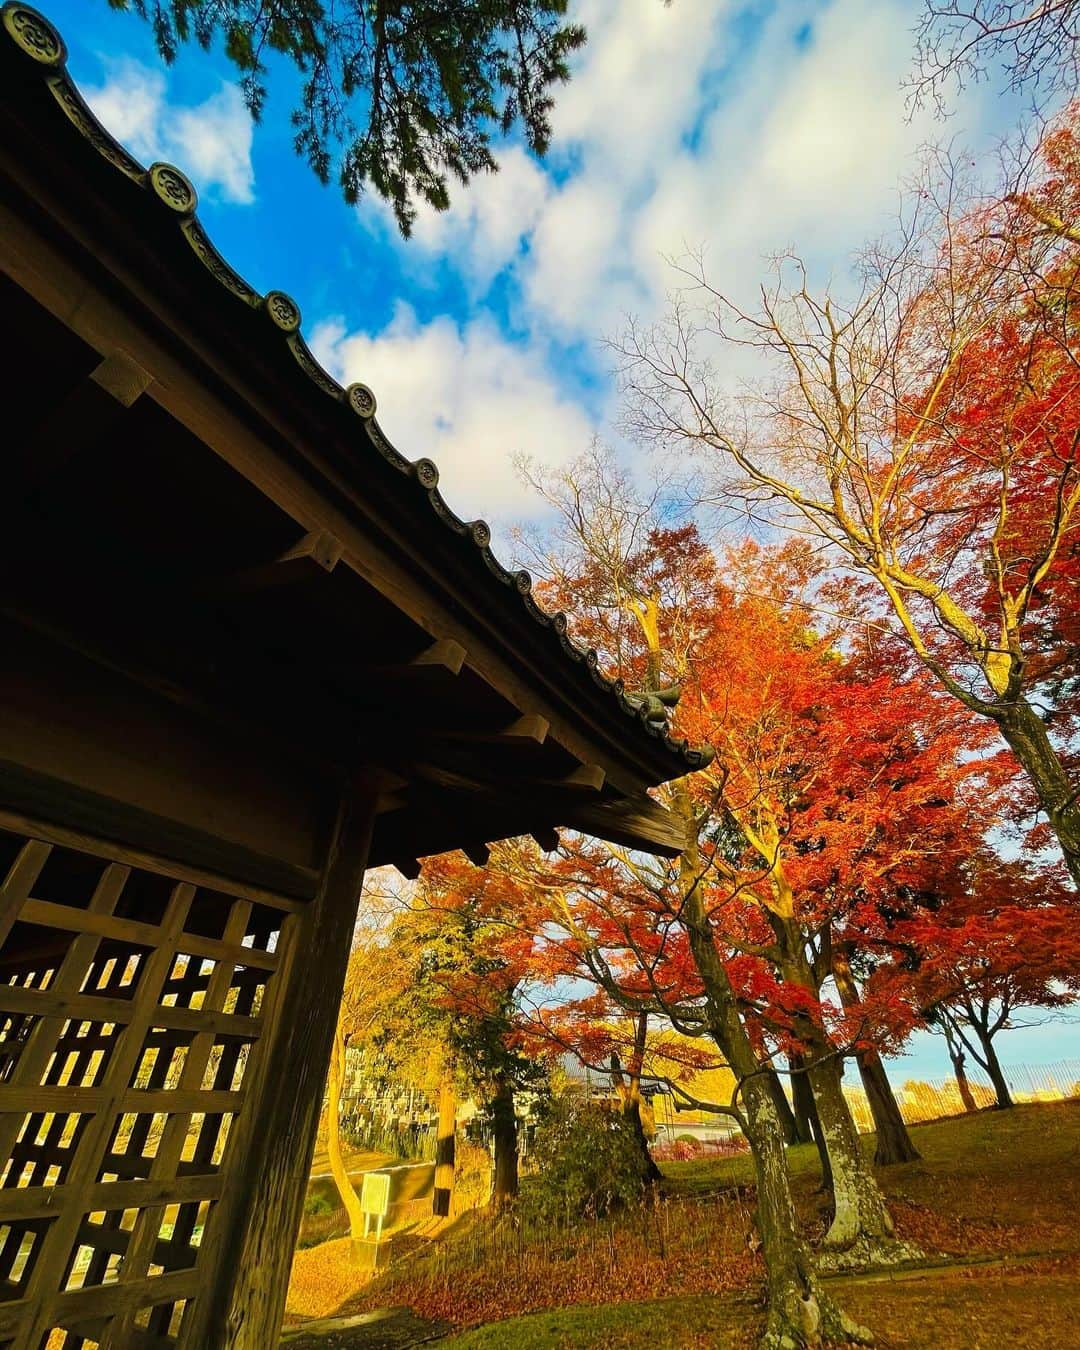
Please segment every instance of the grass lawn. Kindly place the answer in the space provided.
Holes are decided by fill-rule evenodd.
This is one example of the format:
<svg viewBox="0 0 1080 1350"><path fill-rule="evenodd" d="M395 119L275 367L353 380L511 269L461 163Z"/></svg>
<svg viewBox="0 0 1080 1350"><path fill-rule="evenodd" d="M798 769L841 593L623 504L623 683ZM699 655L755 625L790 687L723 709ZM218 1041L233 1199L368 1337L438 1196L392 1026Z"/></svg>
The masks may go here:
<svg viewBox="0 0 1080 1350"><path fill-rule="evenodd" d="M1037 1252L1078 1245L1077 1216L1080 1212L1080 1101L1020 1105L1006 1112L989 1111L913 1127L912 1134L923 1160L877 1171L879 1183L890 1200L899 1228L926 1247L958 1254ZM753 1167L748 1155L720 1159L666 1163L663 1168L669 1188L679 1194L704 1194L727 1186L752 1183ZM819 1171L816 1150L810 1145L788 1150L794 1189L801 1215L810 1224L820 1221ZM873 1154L873 1135L861 1139L868 1156Z"/></svg>
<svg viewBox="0 0 1080 1350"><path fill-rule="evenodd" d="M1071 1346L1080 1320L1080 1260L1041 1262L1004 1275L998 1270L894 1282L830 1281L830 1287L859 1322L873 1327L880 1350L1043 1350L1047 1345ZM695 1297L555 1310L494 1323L438 1342L448 1350L571 1350L575 1347L648 1350L670 1347L674 1350L752 1350L762 1328L762 1314L750 1301L713 1296Z"/></svg>
<svg viewBox="0 0 1080 1350"><path fill-rule="evenodd" d="M665 1196L655 1211L556 1232L532 1233L476 1215L465 1216L450 1236L345 1295L347 1277L341 1284L341 1314L406 1304L425 1317L445 1319L463 1331L443 1344L456 1350L571 1346L726 1347L750 1350L760 1330L760 1259L746 1245L753 1203L751 1160L738 1157L664 1164ZM919 1278L844 1277L828 1284L849 1312L876 1332L880 1346L926 1350L990 1350L1075 1344L1080 1315L1080 1102L1027 1105L914 1127L913 1134L923 1161L878 1171L901 1234L958 1263L953 1268L919 1271ZM811 1236L821 1231L823 1219L816 1154L811 1147L790 1152L799 1211Z"/></svg>

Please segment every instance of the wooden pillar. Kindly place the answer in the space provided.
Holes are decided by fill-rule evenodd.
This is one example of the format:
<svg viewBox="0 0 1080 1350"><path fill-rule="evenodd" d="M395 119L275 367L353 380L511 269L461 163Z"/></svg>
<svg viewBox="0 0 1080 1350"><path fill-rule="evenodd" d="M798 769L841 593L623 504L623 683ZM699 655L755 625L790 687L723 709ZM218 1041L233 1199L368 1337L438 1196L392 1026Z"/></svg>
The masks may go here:
<svg viewBox="0 0 1080 1350"><path fill-rule="evenodd" d="M433 1216L448 1217L450 1212L455 1166L456 1095L452 1076L448 1071L440 1082L436 1162L433 1197Z"/></svg>
<svg viewBox="0 0 1080 1350"><path fill-rule="evenodd" d="M273 991L272 1024L253 1092L229 1143L231 1160L226 1190L209 1228L200 1261L200 1284L195 1302L185 1318L178 1345L189 1350L265 1350L278 1344L293 1250L301 1216L374 819L376 790L368 783L353 786L343 795L316 897L300 912L291 916L282 934L282 965Z"/></svg>

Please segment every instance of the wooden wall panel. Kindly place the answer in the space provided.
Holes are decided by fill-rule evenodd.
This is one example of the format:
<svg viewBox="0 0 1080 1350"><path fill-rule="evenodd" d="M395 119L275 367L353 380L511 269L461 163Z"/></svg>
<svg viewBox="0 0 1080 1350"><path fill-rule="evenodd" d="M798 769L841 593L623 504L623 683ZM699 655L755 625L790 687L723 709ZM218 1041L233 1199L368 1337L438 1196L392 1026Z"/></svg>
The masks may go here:
<svg viewBox="0 0 1080 1350"><path fill-rule="evenodd" d="M201 1235L234 1167L228 1144L260 1046L264 1003L275 979L281 924L296 903L208 877L202 885L170 875L166 864L142 868L98 840L91 850L38 839L25 823L0 811L0 1286L0 1343L22 1350L61 1350L174 1344L199 1288Z"/></svg>
<svg viewBox="0 0 1080 1350"><path fill-rule="evenodd" d="M0 620L4 660L0 668L0 760L10 761L289 864L310 868L319 867L336 804L336 789L330 788L322 800L311 765L301 765L251 735L242 735L225 723L218 725L32 632Z"/></svg>

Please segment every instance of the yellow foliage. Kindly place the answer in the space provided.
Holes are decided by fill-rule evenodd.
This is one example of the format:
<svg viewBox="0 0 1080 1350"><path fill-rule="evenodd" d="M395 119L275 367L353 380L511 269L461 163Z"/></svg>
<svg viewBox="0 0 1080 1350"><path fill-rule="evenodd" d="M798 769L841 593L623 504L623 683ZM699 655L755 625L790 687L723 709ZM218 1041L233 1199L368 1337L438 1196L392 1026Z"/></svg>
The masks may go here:
<svg viewBox="0 0 1080 1350"><path fill-rule="evenodd" d="M319 1318L331 1315L349 1298L353 1296L368 1282L370 1274L351 1264L351 1239L347 1237L295 1252L286 1305L286 1313L307 1318Z"/></svg>

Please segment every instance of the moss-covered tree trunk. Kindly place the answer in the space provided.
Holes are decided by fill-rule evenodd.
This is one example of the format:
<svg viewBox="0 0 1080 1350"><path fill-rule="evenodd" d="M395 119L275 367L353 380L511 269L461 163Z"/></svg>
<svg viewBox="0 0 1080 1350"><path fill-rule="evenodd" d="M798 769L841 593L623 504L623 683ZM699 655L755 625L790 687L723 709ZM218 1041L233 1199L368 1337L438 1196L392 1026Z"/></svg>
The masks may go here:
<svg viewBox="0 0 1080 1350"><path fill-rule="evenodd" d="M1006 705L1002 705L995 718L1002 735L1026 771L1035 789L1038 799L1061 846L1067 867L1075 887L1080 891L1080 788L1071 784L1060 757L1050 741L1044 720L1025 698L1017 698Z"/></svg>
<svg viewBox="0 0 1080 1350"><path fill-rule="evenodd" d="M714 938L700 890L701 867L696 842L681 856L682 914L693 959L705 992L709 1031L739 1083L757 1183L757 1222L765 1264L768 1307L764 1345L767 1350L801 1350L831 1343L871 1343L871 1334L851 1321L821 1285L810 1252L799 1233L790 1185L783 1130L768 1084L741 1019L735 995ZM687 792L682 784L676 786L676 805L685 819L693 819Z"/></svg>
<svg viewBox="0 0 1080 1350"><path fill-rule="evenodd" d="M645 1178L650 1185L661 1180L661 1173L650 1152L641 1114L641 1097L640 1084L647 1042L648 1024L648 1013L643 1011L637 1014L634 1021L634 1041L625 1072L617 1054L611 1054L611 1065L612 1080L619 1097L623 1116L629 1125L642 1155Z"/></svg>
<svg viewBox="0 0 1080 1350"><path fill-rule="evenodd" d="M920 1249L895 1239L892 1220L867 1158L863 1156L855 1123L842 1090L842 1058L821 1020L804 1014L795 1017L796 1032L804 1047L807 1074L813 1094L829 1164L834 1216L825 1237L823 1261L832 1269L859 1268L867 1264L892 1264L921 1255ZM816 1002L821 991L806 952L804 937L795 920L770 911L769 920L778 944L780 971L786 984L803 989Z"/></svg>
<svg viewBox="0 0 1080 1350"><path fill-rule="evenodd" d="M767 1085L780 1121L786 1143L790 1145L811 1142L812 1137L808 1124L800 1120L797 1104L793 1107L785 1092L779 1075L774 1069L764 1069Z"/></svg>
<svg viewBox="0 0 1080 1350"><path fill-rule="evenodd" d="M789 1056L789 1062L792 1073L792 1091L796 1115L805 1122L809 1136L806 1141L816 1144L822 1176L822 1188L832 1194L832 1177L829 1157L809 1080L806 1073L805 1058L794 1050Z"/></svg>
<svg viewBox="0 0 1080 1350"><path fill-rule="evenodd" d="M921 1255L917 1249L896 1240L892 1220L869 1163L861 1151L857 1130L842 1091L839 1057L832 1056L809 1062L808 1072L829 1157L832 1175L833 1219L823 1241L824 1250L831 1254L828 1264L833 1268L870 1264L889 1264Z"/></svg>

